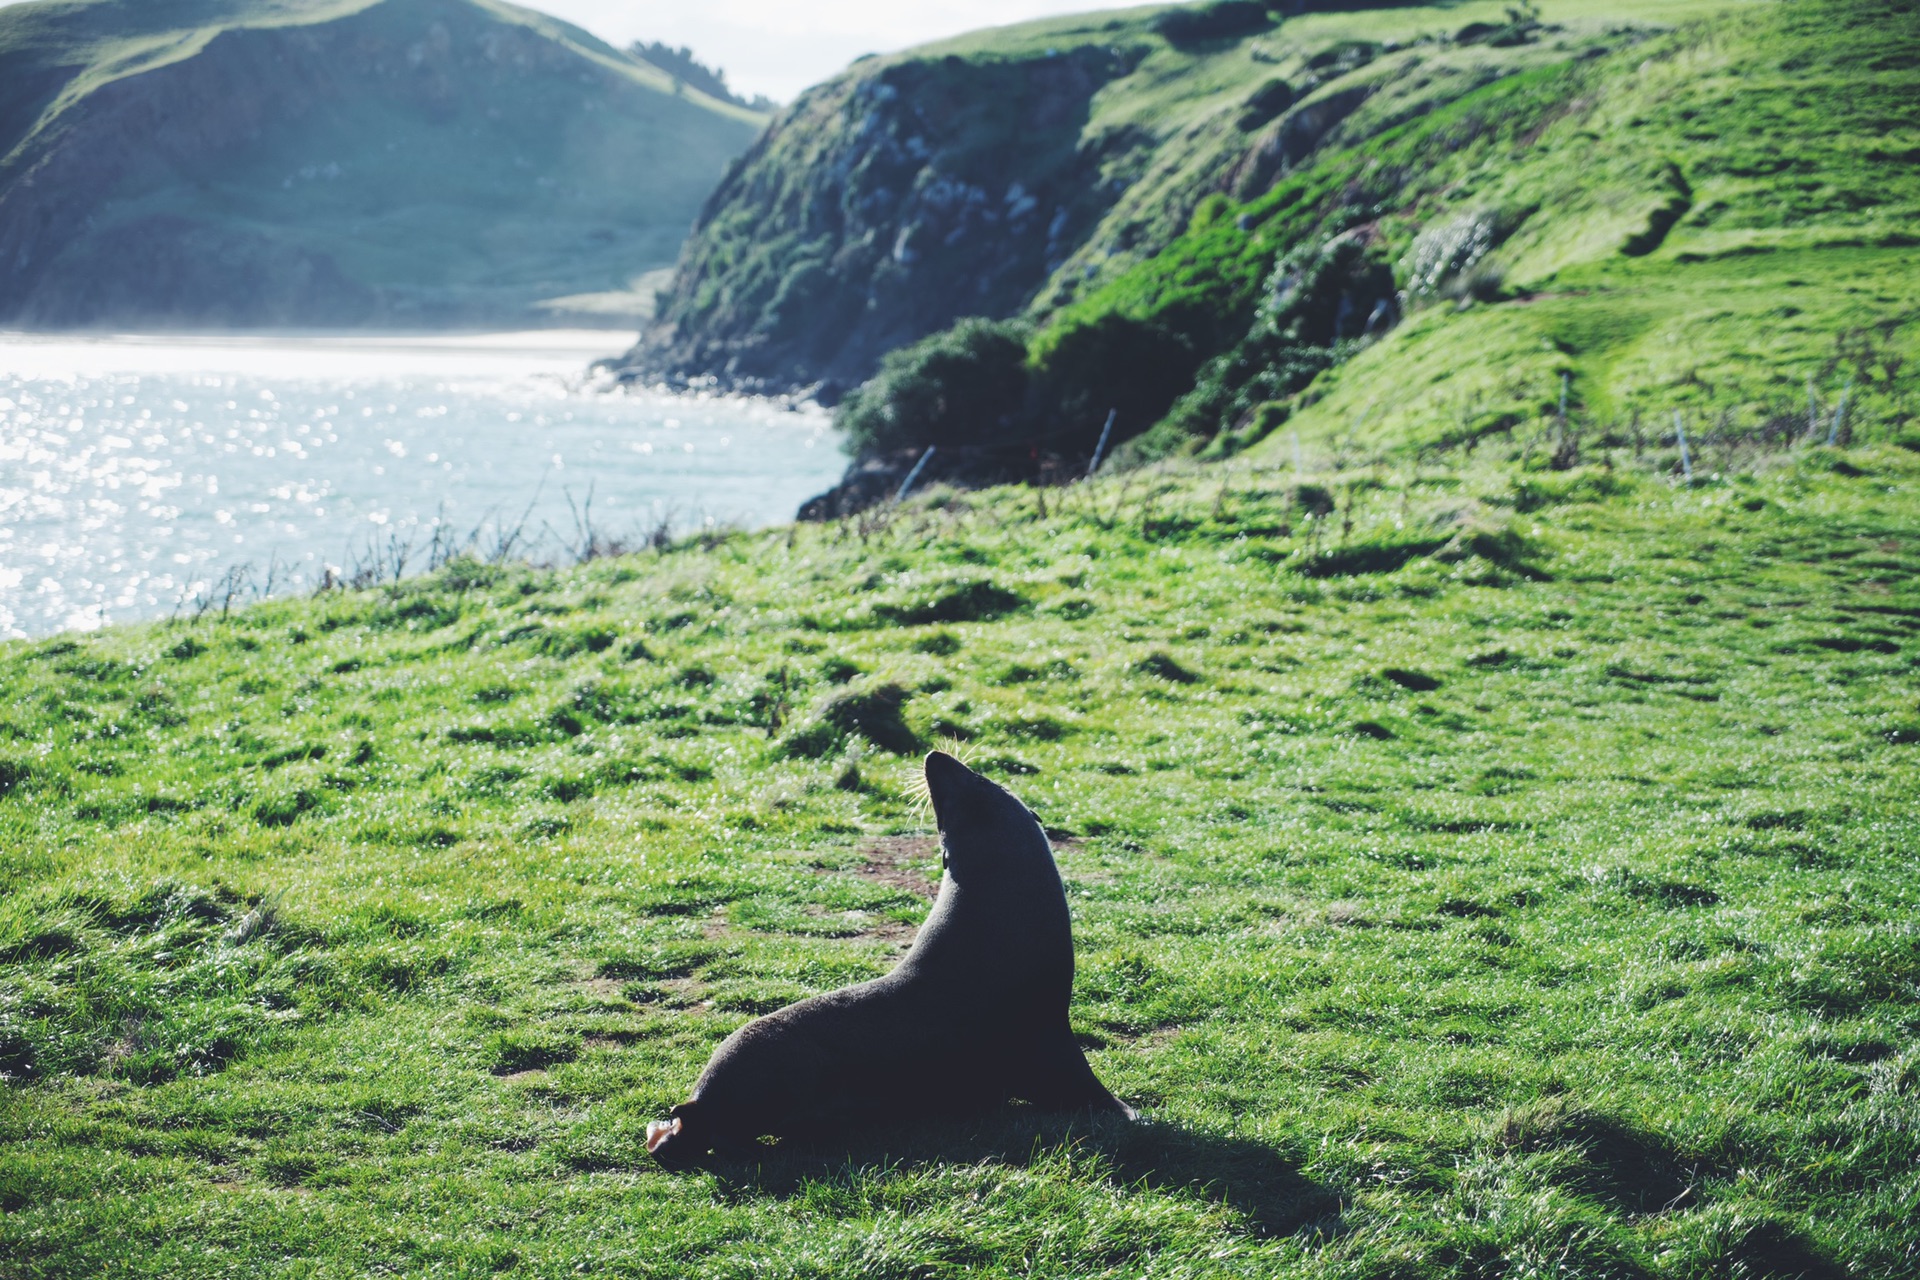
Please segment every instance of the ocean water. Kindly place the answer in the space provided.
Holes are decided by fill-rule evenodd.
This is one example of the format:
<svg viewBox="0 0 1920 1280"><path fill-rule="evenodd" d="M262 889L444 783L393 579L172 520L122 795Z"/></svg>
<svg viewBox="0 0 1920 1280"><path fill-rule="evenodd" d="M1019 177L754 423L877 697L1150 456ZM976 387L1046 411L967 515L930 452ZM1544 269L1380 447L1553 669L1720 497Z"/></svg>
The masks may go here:
<svg viewBox="0 0 1920 1280"><path fill-rule="evenodd" d="M633 542L665 523L682 532L707 523L759 526L791 520L800 502L835 483L845 466L825 412L739 398L613 389L588 377L588 365L627 346L627 335L588 331L409 338L55 338L0 334L0 639L170 615L242 581L248 593L311 590L326 577L376 563L423 567L434 543L562 561L589 536Z"/></svg>

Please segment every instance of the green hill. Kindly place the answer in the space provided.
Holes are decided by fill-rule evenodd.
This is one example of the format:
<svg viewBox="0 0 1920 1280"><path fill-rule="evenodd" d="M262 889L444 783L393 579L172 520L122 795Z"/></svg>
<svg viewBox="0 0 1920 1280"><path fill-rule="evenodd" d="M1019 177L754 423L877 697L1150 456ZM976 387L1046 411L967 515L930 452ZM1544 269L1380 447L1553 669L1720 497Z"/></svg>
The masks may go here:
<svg viewBox="0 0 1920 1280"><path fill-rule="evenodd" d="M636 367L794 386L820 379L851 387L900 354L843 418L866 449L949 443L1086 456L1110 408L1123 438L1162 424L1134 453L1248 448L1281 425L1358 450L1460 444L1494 433L1558 431L1563 388L1570 420L1587 432L1667 431L1678 409L1701 431L1770 434L1808 425L1808 380L1823 425L1845 392L1856 429L1891 431L1912 412L1910 359L1919 341L1920 14L1900 0L1614 5L1552 0L1541 5L1341 6L1308 13L1235 3L1066 19L997 31L860 65L796 103L721 190L689 245L657 329L633 356ZM910 345L968 315L1004 321L1013 347L960 333ZM962 422L929 420L927 405L970 406Z"/></svg>
<svg viewBox="0 0 1920 1280"><path fill-rule="evenodd" d="M1596 433L1671 432L1671 414L1682 411L1700 433L1771 436L1808 429L1809 384L1824 425L1850 383L1848 420L1858 429L1893 432L1914 413L1909 358L1920 337L1920 9L1909 3L1788 3L1697 20L1608 54L1559 61L1501 79L1352 147L1330 150L1253 201L1207 208L1178 243L1047 319L1042 349L1087 322L1117 314L1186 334L1203 333L1202 353L1226 352L1173 414L1162 445L1229 432L1228 449L1251 442L1297 413L1294 429L1361 450L1467 444L1491 433L1538 432L1558 420L1563 390L1570 417ZM1360 268L1341 265L1321 297L1283 296L1289 268L1303 280L1345 246L1395 284L1398 322L1372 341L1323 314ZM1297 374L1276 373L1309 347L1321 349Z"/></svg>
<svg viewBox="0 0 1920 1280"><path fill-rule="evenodd" d="M542 302L626 290L633 278L671 262L701 201L764 119L686 88L664 73L564 23L493 0L52 0L0 9L0 323L29 326L171 323L197 325L525 322L569 309Z"/></svg>
<svg viewBox="0 0 1920 1280"><path fill-rule="evenodd" d="M1133 472L1065 490L940 491L861 522L709 538L560 573L463 563L415 582L0 649L0 1272L12 1280L118 1276L1198 1277L1909 1280L1920 1241L1920 736L1920 455L1886 445L1775 454L1755 473L1684 487L1620 449L1602 465L1544 477L1482 452L1469 465L1333 469L1332 461ZM682 1099L714 1044L758 1012L885 971L924 912L940 860L912 780L918 745L953 744L1028 800L1058 838L1079 944L1073 1023L1104 1079L1148 1117L1135 1127L1077 1125L1028 1110L779 1147L676 1177L644 1154L645 1125Z"/></svg>

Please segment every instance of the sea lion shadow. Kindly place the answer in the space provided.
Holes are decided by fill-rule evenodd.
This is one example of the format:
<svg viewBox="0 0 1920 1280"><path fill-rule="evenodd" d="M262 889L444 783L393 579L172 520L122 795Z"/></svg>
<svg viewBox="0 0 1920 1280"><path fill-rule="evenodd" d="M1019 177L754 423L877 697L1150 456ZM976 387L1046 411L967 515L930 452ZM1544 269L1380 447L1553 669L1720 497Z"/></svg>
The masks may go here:
<svg viewBox="0 0 1920 1280"><path fill-rule="evenodd" d="M1063 1157L1090 1164L1115 1187L1143 1186L1158 1193L1196 1196L1235 1210L1262 1236L1289 1236L1309 1227L1321 1229L1341 1211L1339 1196L1306 1176L1276 1148L1253 1140L1215 1134L1149 1118L1128 1121L1102 1117L1052 1115L1015 1104L966 1121L937 1120L850 1131L836 1139L819 1137L713 1156L705 1165L723 1199L794 1198L816 1185L880 1173L909 1173L929 1165L1001 1165L1016 1169Z"/></svg>

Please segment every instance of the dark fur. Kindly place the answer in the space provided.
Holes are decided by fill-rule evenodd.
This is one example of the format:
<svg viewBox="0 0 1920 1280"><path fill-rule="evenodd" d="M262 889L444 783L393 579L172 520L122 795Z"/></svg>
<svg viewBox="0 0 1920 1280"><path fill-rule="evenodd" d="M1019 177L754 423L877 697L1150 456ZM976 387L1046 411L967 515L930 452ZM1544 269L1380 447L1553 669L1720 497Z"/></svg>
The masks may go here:
<svg viewBox="0 0 1920 1280"><path fill-rule="evenodd" d="M1067 903L1046 835L1035 818L1013 795L941 752L926 762L926 776L942 836L945 872L936 904L903 962L888 976L794 1004L740 1028L717 1049L671 1126L658 1126L648 1145L664 1164L696 1160L714 1148L772 1136L813 1134L864 1123L987 1108L1015 1097L1049 1110L1083 1109L1131 1118L1134 1114L1099 1082L1071 1034L1067 1015L1075 964Z"/></svg>

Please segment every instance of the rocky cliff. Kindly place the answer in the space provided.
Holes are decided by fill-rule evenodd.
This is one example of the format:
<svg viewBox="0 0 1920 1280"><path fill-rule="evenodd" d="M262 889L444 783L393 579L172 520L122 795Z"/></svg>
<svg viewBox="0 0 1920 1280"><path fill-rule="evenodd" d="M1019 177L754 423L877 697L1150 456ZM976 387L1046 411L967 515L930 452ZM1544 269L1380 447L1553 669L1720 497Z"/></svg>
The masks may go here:
<svg viewBox="0 0 1920 1280"><path fill-rule="evenodd" d="M740 387L845 393L838 418L858 459L847 485L811 508L831 515L892 494L906 474L963 485L1081 474L1105 437L1132 459L1260 447L1282 426L1350 454L1364 442L1446 449L1513 432L1564 439L1581 418L1619 439L1642 440L1646 423L1695 413L1725 439L1743 422L1769 439L1807 430L1813 403L1892 423L1912 414L1900 374L1920 354L1914 226L1920 225L1920 9L1910 0L1710 0L1682 11L1648 0L1487 6L1217 3L1057 20L861 63L798 103L731 175L704 212L655 326L630 357L630 377L705 377Z"/></svg>
<svg viewBox="0 0 1920 1280"><path fill-rule="evenodd" d="M490 0L171 0L137 6L111 0L0 9L0 323L30 326L169 324L204 326L529 323L567 314L569 298L621 291L631 278L672 261L704 196L763 126L760 116L676 85L670 76L557 21Z"/></svg>
<svg viewBox="0 0 1920 1280"><path fill-rule="evenodd" d="M886 58L869 58L802 97L739 162L705 208L653 327L628 359L631 377L712 378L741 389L788 391L816 386L829 399L872 375L882 355L968 316L1045 315L1173 242L1210 194L1248 198L1325 146L1370 135L1439 101L1541 59L1537 49L1492 49L1453 38L1458 23L1439 10L1389 28L1404 41L1354 38L1374 17L1354 12L1287 16L1300 6L1234 3L1081 16L996 30ZM1418 85L1387 55L1423 38L1429 44Z"/></svg>
<svg viewBox="0 0 1920 1280"><path fill-rule="evenodd" d="M1016 311L1098 224L1124 185L1107 180L1106 165L1129 147L1087 142L1095 95L1138 65L1140 50L1084 46L1001 59L930 56L876 61L807 94L759 141L709 201L663 308L664 323L646 357L673 372L722 374L731 385L782 390L826 380L845 385L864 379L881 354L969 314L1004 315Z"/></svg>

